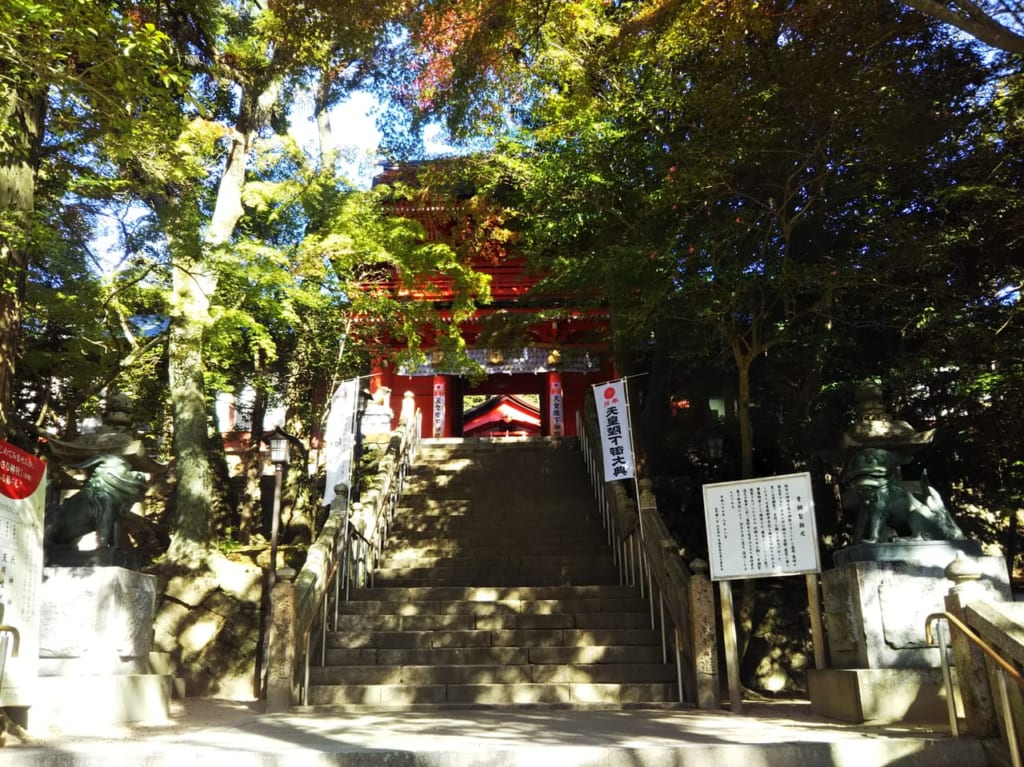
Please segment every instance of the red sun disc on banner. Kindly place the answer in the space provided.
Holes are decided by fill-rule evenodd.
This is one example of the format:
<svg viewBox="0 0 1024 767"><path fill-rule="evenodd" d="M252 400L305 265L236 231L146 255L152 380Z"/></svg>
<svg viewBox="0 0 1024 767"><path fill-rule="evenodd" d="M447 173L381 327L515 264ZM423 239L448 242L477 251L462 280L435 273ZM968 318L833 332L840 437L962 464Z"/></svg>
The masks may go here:
<svg viewBox="0 0 1024 767"><path fill-rule="evenodd" d="M33 494L39 485L46 467L45 462L0 439L0 494L14 500L22 500Z"/></svg>
<svg viewBox="0 0 1024 767"><path fill-rule="evenodd" d="M614 387L607 387L604 392L604 398L606 401L614 398L616 391Z"/></svg>

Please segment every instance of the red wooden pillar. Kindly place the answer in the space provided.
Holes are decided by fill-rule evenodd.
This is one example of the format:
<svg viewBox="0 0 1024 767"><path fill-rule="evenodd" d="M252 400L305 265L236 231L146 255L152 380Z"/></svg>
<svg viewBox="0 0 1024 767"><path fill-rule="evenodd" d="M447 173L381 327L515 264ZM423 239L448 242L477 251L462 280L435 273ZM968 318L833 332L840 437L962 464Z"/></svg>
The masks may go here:
<svg viewBox="0 0 1024 767"><path fill-rule="evenodd" d="M381 359L377 359L373 361L371 368L371 373L368 385L369 393L373 395L383 386L391 387L390 375L385 362Z"/></svg>
<svg viewBox="0 0 1024 767"><path fill-rule="evenodd" d="M548 371L547 376L547 385L548 423L547 436L562 437L565 433L565 416L563 390L561 374L557 371Z"/></svg>

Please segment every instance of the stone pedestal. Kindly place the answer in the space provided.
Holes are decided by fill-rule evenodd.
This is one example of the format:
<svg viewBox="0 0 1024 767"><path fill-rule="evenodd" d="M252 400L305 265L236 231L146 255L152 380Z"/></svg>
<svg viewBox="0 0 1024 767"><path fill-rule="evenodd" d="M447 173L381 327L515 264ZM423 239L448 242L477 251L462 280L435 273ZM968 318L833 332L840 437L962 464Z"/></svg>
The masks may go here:
<svg viewBox="0 0 1024 767"><path fill-rule="evenodd" d="M969 558L982 574L980 584L996 602L1012 599L1005 561L1002 557L983 555L976 543L965 541L920 541L850 547L836 556L837 566L821 573L824 619L832 668L809 672L808 685L813 710L822 715L856 722L948 721L947 707L939 693L941 660L938 647L925 642L925 625L928 615L944 611L944 598L953 584L944 575L945 567L959 555Z"/></svg>
<svg viewBox="0 0 1024 767"><path fill-rule="evenodd" d="M152 652L153 627L157 588L155 577L119 567L45 567L43 572L39 658L40 687L39 701L29 712L32 727L49 727L72 721L81 725L83 719L98 725L166 719L169 714L172 680L164 659Z"/></svg>
<svg viewBox="0 0 1024 767"><path fill-rule="evenodd" d="M807 676L808 692L815 715L856 723L945 723L949 721L945 690L940 669L809 669Z"/></svg>
<svg viewBox="0 0 1024 767"><path fill-rule="evenodd" d="M906 543L850 547L864 551L837 557L837 567L822 573L823 610L832 667L841 668L940 668L938 648L925 643L925 623L927 615L944 610L944 598L953 584L944 575L945 568L959 553L972 561L982 572L981 584L995 601L1011 600L1009 579L1004 558L965 551L964 542L922 541Z"/></svg>

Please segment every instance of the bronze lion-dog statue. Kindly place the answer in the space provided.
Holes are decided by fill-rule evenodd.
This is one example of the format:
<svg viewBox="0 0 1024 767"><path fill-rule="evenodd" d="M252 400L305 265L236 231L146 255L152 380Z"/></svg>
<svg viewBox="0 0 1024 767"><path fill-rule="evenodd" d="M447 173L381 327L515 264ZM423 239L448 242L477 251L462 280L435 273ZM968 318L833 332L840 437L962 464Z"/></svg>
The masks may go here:
<svg viewBox="0 0 1024 767"><path fill-rule="evenodd" d="M966 537L953 519L938 493L929 483L926 473L922 473L920 482L921 498L912 493L904 486L898 462L890 451L880 448L865 448L853 455L846 467L847 480L858 496L860 505L853 533L854 541L873 543L902 540L962 540ZM891 536L886 533L887 528L891 531Z"/></svg>
<svg viewBox="0 0 1024 767"><path fill-rule="evenodd" d="M75 467L89 471L88 480L79 491L65 500L52 514L48 514L45 522L44 543L59 546L75 545L83 536L95 531L99 548L117 548L119 544L119 526L126 513L145 495L147 479L145 473L134 471L124 458L111 454L95 456Z"/></svg>

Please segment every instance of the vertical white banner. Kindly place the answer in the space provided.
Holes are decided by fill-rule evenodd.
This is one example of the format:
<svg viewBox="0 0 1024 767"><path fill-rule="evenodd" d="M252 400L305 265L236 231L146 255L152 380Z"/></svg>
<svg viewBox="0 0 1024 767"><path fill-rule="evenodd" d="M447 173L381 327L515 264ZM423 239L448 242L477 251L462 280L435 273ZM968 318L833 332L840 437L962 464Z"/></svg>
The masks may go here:
<svg viewBox="0 0 1024 767"><path fill-rule="evenodd" d="M619 379L611 382L593 385L604 459L604 474L606 482L634 478L634 463L633 459L629 417L624 380Z"/></svg>
<svg viewBox="0 0 1024 767"><path fill-rule="evenodd" d="M558 373L549 373L549 407L550 435L554 437L560 437L564 436L564 422L563 389L561 377Z"/></svg>
<svg viewBox="0 0 1024 767"><path fill-rule="evenodd" d="M39 635L41 604L40 599L43 571L43 543L46 463L4 441L0 441L0 603L4 607L1 623L18 630L18 655L14 658L15 636L9 632L0 632L0 665L3 669L0 685L0 706L24 706L33 704L33 687L38 677Z"/></svg>
<svg viewBox="0 0 1024 767"><path fill-rule="evenodd" d="M358 387L359 379L355 378L341 383L333 394L324 433L326 476L323 505L330 505L336 496L335 485L342 483L351 488L352 462L355 439L357 406L359 394Z"/></svg>
<svg viewBox="0 0 1024 767"><path fill-rule="evenodd" d="M432 427L432 436L435 438L440 438L444 436L445 421L446 415L446 392L445 379L441 376L434 376L432 411L433 416Z"/></svg>

